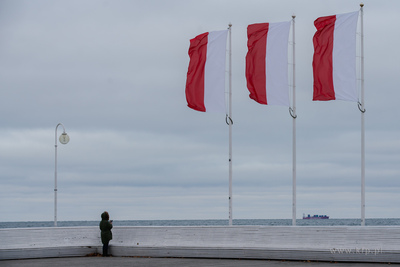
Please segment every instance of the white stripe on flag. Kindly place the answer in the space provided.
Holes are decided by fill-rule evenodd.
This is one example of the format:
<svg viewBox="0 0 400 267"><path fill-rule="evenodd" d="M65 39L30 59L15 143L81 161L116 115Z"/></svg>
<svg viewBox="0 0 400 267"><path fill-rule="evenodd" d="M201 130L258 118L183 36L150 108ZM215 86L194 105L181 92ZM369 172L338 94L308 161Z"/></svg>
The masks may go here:
<svg viewBox="0 0 400 267"><path fill-rule="evenodd" d="M289 99L288 72L288 41L291 22L287 21L288 22L270 23L269 26L266 48L266 89L268 105L277 105L290 106Z"/></svg>
<svg viewBox="0 0 400 267"><path fill-rule="evenodd" d="M336 99L353 101L358 102L358 97L356 79L356 36L358 16L359 11L349 13L336 15L335 27L334 34L332 62L333 68L333 80Z"/></svg>
<svg viewBox="0 0 400 267"><path fill-rule="evenodd" d="M221 31L215 31L209 32L208 38L207 49L207 58L205 66L204 97L204 104L207 112L226 112L225 101L225 76L226 54L226 45L228 30Z"/></svg>

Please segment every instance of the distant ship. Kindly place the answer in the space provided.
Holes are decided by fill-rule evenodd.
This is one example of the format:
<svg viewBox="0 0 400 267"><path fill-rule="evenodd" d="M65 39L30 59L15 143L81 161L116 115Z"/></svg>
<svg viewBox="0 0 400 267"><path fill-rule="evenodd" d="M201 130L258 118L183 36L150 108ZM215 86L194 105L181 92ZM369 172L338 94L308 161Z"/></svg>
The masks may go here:
<svg viewBox="0 0 400 267"><path fill-rule="evenodd" d="M313 215L312 217L309 213L306 217L305 214L303 214L303 219L329 219L329 216L325 215Z"/></svg>

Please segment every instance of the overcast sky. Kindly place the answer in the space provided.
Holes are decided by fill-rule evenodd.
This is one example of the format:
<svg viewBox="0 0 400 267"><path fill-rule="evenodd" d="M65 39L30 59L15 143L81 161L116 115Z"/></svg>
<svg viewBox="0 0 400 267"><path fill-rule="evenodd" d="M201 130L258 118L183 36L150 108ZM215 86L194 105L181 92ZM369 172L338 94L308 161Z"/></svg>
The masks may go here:
<svg viewBox="0 0 400 267"><path fill-rule="evenodd" d="M159 219L228 219L228 138L229 128L225 122L225 114L199 112L188 108L184 93L187 73L189 40L202 32L226 29L232 22L233 132L233 219L292 218L292 120L286 107L261 105L250 99L245 80L245 56L247 52L246 26L253 23L289 21L296 14L297 190L297 219L304 214L326 214L334 218L361 218L361 114L354 102L340 101L312 102L312 38L315 32L313 22L317 17L359 11L360 0L256 1L201 1L183 0L179 1L67 0L0 0L0 221L53 221L54 212L55 129L58 123L63 123L71 141L66 145L58 144L58 220L99 220L102 211L108 210L114 220ZM377 1L367 0L364 7L365 65L366 218L398 218L400 214L400 171L399 50L400 0ZM60 125L56 135L63 133Z"/></svg>

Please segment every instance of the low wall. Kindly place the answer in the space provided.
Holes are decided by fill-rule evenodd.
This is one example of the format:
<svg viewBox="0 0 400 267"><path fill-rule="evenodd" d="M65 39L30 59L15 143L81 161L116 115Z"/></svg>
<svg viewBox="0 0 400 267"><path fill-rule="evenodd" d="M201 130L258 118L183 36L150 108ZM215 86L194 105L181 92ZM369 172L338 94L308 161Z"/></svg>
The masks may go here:
<svg viewBox="0 0 400 267"><path fill-rule="evenodd" d="M333 227L253 226L233 226L229 227L219 226L189 227L113 227L113 239L110 243L110 253L115 256L172 257L225 258L293 260L363 262L385 262L400 263L400 227L380 227L376 226L360 227L337 226ZM0 259L18 259L27 258L84 256L91 253L101 253L100 233L98 227L57 227L55 228L30 228L0 229Z"/></svg>

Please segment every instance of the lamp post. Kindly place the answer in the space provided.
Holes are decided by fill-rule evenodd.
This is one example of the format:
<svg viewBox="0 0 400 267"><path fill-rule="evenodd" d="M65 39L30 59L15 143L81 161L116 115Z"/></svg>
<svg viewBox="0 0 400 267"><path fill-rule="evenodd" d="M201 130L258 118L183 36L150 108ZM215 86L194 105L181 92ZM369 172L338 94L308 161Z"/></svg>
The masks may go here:
<svg viewBox="0 0 400 267"><path fill-rule="evenodd" d="M57 129L60 124L63 128L63 133L60 135L59 140L61 144L66 144L68 143L70 139L65 130L65 128L63 124L62 123L58 123L55 129L55 170L54 197L54 225L56 228L57 224Z"/></svg>

